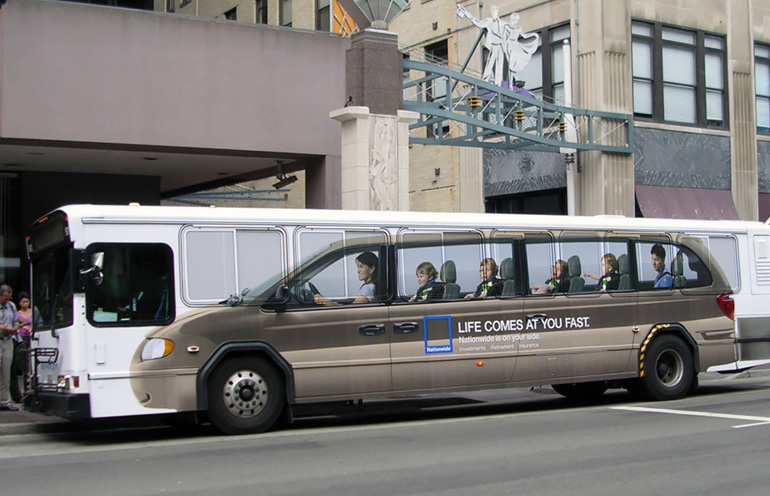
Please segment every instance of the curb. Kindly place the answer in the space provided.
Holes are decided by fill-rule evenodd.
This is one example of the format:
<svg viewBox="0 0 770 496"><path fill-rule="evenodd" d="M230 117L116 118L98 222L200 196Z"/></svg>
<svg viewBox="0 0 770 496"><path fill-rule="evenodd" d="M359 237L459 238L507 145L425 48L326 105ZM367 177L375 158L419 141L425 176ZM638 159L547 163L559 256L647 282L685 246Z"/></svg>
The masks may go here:
<svg viewBox="0 0 770 496"><path fill-rule="evenodd" d="M65 421L33 421L23 422L13 422L0 424L0 436L11 435L36 434L44 434L65 432L73 429L73 424Z"/></svg>

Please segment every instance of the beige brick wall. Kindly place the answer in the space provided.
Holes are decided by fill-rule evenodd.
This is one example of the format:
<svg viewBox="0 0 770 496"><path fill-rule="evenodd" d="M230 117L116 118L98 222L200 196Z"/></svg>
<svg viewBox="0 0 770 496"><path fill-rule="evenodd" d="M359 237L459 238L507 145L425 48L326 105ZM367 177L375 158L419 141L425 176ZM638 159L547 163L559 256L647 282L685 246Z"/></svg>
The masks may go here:
<svg viewBox="0 0 770 496"><path fill-rule="evenodd" d="M410 211L432 211L447 212L458 211L459 205L457 201L459 168L458 163L458 152L455 147L439 146L413 145L410 150L410 166L409 179ZM439 169L439 175L436 175L436 169Z"/></svg>

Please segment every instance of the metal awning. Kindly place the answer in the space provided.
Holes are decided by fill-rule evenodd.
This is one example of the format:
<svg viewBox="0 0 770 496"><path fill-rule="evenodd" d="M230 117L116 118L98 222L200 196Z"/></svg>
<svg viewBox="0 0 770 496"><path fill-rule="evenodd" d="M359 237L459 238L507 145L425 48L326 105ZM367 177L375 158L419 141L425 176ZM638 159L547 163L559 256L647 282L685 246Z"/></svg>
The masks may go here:
<svg viewBox="0 0 770 496"><path fill-rule="evenodd" d="M704 220L740 220L732 198L731 190L721 190L640 185L636 185L636 199L644 217L655 218L695 219Z"/></svg>

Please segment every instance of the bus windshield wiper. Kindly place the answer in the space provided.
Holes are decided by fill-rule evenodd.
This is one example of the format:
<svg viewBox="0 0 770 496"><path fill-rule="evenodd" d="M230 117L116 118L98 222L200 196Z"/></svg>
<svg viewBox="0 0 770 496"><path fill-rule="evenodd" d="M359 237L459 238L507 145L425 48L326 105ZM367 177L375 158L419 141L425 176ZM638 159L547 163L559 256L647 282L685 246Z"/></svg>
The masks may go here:
<svg viewBox="0 0 770 496"><path fill-rule="evenodd" d="M227 299L220 301L219 304L225 304L228 306L236 306L242 303L244 299L244 297L248 292L250 288L244 288L240 294L234 294L230 295Z"/></svg>

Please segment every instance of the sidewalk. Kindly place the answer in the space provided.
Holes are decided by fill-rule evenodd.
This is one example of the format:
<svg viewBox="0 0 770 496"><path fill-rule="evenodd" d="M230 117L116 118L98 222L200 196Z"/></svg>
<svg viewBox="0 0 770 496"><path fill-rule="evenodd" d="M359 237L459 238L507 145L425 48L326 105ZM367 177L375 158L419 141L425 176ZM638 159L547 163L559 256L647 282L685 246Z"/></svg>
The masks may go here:
<svg viewBox="0 0 770 496"><path fill-rule="evenodd" d="M25 411L20 404L14 403L20 410L15 412L5 411L0 411L0 435L6 435L49 432L58 432L67 429L70 422L61 418Z"/></svg>

